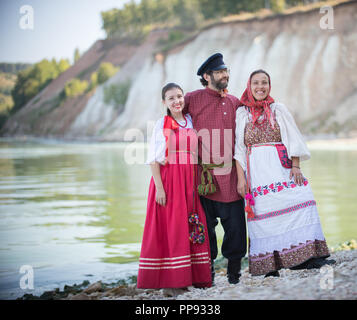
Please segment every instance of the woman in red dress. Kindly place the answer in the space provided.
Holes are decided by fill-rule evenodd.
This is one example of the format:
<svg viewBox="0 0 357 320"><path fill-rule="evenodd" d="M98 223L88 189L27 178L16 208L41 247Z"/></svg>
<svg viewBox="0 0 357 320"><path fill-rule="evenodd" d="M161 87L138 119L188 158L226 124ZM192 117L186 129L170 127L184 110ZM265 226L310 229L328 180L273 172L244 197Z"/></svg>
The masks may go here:
<svg viewBox="0 0 357 320"><path fill-rule="evenodd" d="M161 118L156 123L150 143L148 159L147 163L151 164L152 176L148 193L147 211L140 257L137 284L137 288L184 288L189 286L202 287L211 287L211 278L210 251L205 216L196 191L197 156L197 136L192 126L192 120L189 114L183 115L184 99L183 91L177 84L169 83L162 90L162 97L163 103L167 109L167 116Z"/></svg>

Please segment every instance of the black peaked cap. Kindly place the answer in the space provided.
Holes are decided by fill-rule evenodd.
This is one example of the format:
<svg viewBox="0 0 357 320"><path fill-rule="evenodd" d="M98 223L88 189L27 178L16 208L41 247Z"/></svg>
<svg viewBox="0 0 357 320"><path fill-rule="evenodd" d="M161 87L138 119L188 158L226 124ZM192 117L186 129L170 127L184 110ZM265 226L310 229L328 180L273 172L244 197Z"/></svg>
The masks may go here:
<svg viewBox="0 0 357 320"><path fill-rule="evenodd" d="M198 76L202 76L205 72L210 70L214 71L224 69L228 68L227 67L224 62L223 59L223 55L220 53L216 53L209 57L200 67L197 72L197 73Z"/></svg>

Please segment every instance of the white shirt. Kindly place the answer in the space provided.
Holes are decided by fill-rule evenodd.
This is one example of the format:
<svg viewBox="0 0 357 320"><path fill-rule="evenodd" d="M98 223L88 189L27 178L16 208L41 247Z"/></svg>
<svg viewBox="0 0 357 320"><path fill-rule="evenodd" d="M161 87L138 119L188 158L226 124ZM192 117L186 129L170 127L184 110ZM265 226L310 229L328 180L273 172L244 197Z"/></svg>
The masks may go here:
<svg viewBox="0 0 357 320"><path fill-rule="evenodd" d="M151 164L155 162L159 162L159 163L163 164L165 160L165 156L166 142L163 132L164 121L164 117L161 117L156 123L154 127L150 141L147 162L146 160L146 164ZM186 114L184 115L187 120L187 124L185 128L179 127L180 130L183 129L193 128L192 121L190 114ZM182 126L184 126L186 122L185 120L176 121Z"/></svg>
<svg viewBox="0 0 357 320"><path fill-rule="evenodd" d="M282 142L287 149L289 160L292 157L299 157L301 161L308 160L311 156L306 144L291 114L284 104L278 103L274 103L270 105L272 112L275 112L276 120L280 127L280 131ZM238 160L239 163L245 172L246 170L246 147L244 143L244 132L246 124L249 122L249 112L247 107L243 106L238 108L236 112L236 135L234 159Z"/></svg>

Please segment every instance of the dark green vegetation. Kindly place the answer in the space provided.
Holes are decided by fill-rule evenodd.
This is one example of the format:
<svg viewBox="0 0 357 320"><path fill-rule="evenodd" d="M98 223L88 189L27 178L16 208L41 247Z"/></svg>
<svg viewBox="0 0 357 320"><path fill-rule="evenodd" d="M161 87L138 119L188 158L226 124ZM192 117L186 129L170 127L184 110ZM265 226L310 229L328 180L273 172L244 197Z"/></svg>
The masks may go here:
<svg viewBox="0 0 357 320"><path fill-rule="evenodd" d="M194 30L200 27L204 21L212 19L220 19L226 16L239 14L243 12L255 12L264 9L269 9L275 12L282 12L284 9L299 5L304 5L315 1L311 0L229 0L142 0L139 2L132 1L124 5L123 9L112 9L107 11L101 12L103 23L103 28L109 38L138 37L144 35L153 28L160 27L178 27L184 30Z"/></svg>

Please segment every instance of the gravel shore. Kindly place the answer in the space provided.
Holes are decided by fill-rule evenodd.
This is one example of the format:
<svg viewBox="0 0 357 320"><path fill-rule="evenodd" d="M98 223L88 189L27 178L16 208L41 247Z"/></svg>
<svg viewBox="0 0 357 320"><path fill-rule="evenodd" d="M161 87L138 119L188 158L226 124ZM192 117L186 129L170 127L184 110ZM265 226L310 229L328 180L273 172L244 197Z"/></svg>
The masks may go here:
<svg viewBox="0 0 357 320"><path fill-rule="evenodd" d="M216 273L215 284L212 288L200 289L190 287L186 290L175 292L165 289L155 290L151 289L145 290L141 289L137 289L135 284L129 285L124 285L108 289L103 289L101 282L96 282L81 292L75 295L70 294L64 299L75 300L282 300L319 300L323 299L346 300L357 300L357 250L347 250L332 253L330 259L336 260L336 264L329 266L325 266L320 269L300 270L296 270L284 269L280 270L280 277L251 276L248 272L248 268L242 269L242 275L238 284L234 285L229 285L223 268Z"/></svg>

